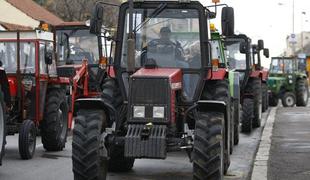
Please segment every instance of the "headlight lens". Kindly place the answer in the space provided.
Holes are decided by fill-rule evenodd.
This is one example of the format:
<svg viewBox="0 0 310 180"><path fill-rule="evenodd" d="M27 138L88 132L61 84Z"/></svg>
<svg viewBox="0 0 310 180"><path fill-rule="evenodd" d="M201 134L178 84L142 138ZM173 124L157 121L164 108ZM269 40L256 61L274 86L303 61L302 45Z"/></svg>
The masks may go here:
<svg viewBox="0 0 310 180"><path fill-rule="evenodd" d="M136 118L144 118L145 116L145 107L143 106L134 106L133 110L134 112L133 111L133 116Z"/></svg>
<svg viewBox="0 0 310 180"><path fill-rule="evenodd" d="M164 118L165 108L163 107L153 107L153 118Z"/></svg>
<svg viewBox="0 0 310 180"><path fill-rule="evenodd" d="M293 80L289 80L289 83L292 84L293 82Z"/></svg>

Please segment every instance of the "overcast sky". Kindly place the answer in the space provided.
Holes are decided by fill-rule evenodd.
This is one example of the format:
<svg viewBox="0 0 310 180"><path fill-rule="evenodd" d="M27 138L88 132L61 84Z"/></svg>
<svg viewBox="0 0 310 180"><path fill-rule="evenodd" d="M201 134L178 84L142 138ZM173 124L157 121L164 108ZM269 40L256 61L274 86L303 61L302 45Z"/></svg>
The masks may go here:
<svg viewBox="0 0 310 180"><path fill-rule="evenodd" d="M221 3L225 3L230 6L234 7L235 13L235 31L246 34L252 38L252 41L257 42L258 39L264 39L266 48L267 46L270 50L271 56L278 56L286 47L286 36L292 33L293 29L292 23L293 11L293 0L221 0ZM310 0L295 0L295 33L300 33L301 30L306 31L310 31L310 23L305 21L310 21ZM212 0L199 0L205 5L212 5ZM264 60L263 64L265 67L269 67L269 60ZM219 23L217 21L217 28L220 29ZM220 19L220 12L219 15L217 19ZM305 12L306 14L301 13Z"/></svg>

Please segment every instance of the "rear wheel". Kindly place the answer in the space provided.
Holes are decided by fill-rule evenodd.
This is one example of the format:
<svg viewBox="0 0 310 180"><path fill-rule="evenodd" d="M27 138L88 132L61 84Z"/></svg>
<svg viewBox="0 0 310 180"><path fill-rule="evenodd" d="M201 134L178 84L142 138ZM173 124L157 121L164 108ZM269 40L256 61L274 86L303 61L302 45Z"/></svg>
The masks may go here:
<svg viewBox="0 0 310 180"><path fill-rule="evenodd" d="M2 158L4 155L5 138L6 136L6 123L4 111L4 104L0 102L0 165L2 165Z"/></svg>
<svg viewBox="0 0 310 180"><path fill-rule="evenodd" d="M223 133L224 131L222 121L223 123L224 116L222 113L210 112L206 113L200 112L198 114L198 118L196 122L195 132L195 136L193 152L193 180L218 179L222 179L223 175L224 162L223 152L224 147L223 144Z"/></svg>
<svg viewBox="0 0 310 180"><path fill-rule="evenodd" d="M22 159L23 159L27 160L32 158L35 152L36 144L36 127L33 121L29 120L24 120L20 128L19 135L19 153Z"/></svg>
<svg viewBox="0 0 310 180"><path fill-rule="evenodd" d="M241 130L242 132L246 133L250 133L252 130L252 123L254 116L254 111L253 113L254 108L254 104L253 99L247 98L243 100L242 109Z"/></svg>
<svg viewBox="0 0 310 180"><path fill-rule="evenodd" d="M309 97L309 89L308 84L306 79L300 79L297 81L296 92L296 105L299 106L307 106Z"/></svg>
<svg viewBox="0 0 310 180"><path fill-rule="evenodd" d="M105 132L106 124L106 116L104 112L99 110L80 110L75 120L75 126L73 130L72 153L72 162L73 168L74 180L106 180L108 162L107 164L107 152L106 148L104 144L104 136L101 135Z"/></svg>
<svg viewBox="0 0 310 180"><path fill-rule="evenodd" d="M294 93L291 92L287 92L283 95L282 100L282 105L285 107L294 107L294 106L296 103L296 97Z"/></svg>
<svg viewBox="0 0 310 180"><path fill-rule="evenodd" d="M68 105L66 101L66 97L64 91L60 89L50 89L47 94L47 97L46 106L44 114L44 118L41 124L41 132L43 147L48 151L61 151L65 146L66 141L67 137L68 125Z"/></svg>

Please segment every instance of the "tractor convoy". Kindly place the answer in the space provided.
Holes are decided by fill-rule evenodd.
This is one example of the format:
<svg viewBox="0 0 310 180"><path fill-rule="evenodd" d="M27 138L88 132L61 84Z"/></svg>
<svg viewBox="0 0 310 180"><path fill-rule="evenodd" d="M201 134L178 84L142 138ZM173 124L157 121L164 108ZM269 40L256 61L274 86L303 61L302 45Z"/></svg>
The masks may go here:
<svg viewBox="0 0 310 180"><path fill-rule="evenodd" d="M257 44L253 44L251 38L244 34L234 34L234 9L215 0L215 6L205 7L197 1L184 0L176 1L129 1L119 5L97 1L89 23L68 22L49 28L43 24L35 31L0 32L0 66L1 80L0 103L0 165L5 150L6 136L19 133L19 153L22 159L31 159L35 152L37 135L41 136L43 147L48 151L61 151L65 147L68 131L73 130L72 147L72 160L74 180L101 180L106 179L108 171L123 172L131 170L136 159L166 159L169 152L185 151L193 165L193 179L223 179L230 165L230 156L235 145L239 144L239 132L251 133L252 129L261 126L262 113L268 110L269 105L276 106L281 98L283 106L305 106L308 102L309 93L307 75L303 72L298 71L298 58L280 57L272 58L269 74L261 65L262 55L269 59L269 49L265 48L263 40L258 40ZM105 8L119 8L117 30L104 26L103 21ZM223 5L221 16L221 34L209 20L218 18L217 9Z"/></svg>

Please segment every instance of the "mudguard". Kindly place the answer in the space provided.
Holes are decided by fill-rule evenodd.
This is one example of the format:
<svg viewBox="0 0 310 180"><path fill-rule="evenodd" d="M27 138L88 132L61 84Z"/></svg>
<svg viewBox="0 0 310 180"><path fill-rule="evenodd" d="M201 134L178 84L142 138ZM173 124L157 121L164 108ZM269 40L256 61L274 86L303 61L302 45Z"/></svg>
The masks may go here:
<svg viewBox="0 0 310 180"><path fill-rule="evenodd" d="M111 104L106 102L101 98L80 98L82 99L78 99L75 101L75 105L74 108L75 112L79 111L79 109L103 109L108 115L110 122L112 122L118 119L118 115L116 110Z"/></svg>
<svg viewBox="0 0 310 180"><path fill-rule="evenodd" d="M201 100L196 104L198 104L197 109L199 111L204 112L213 111L217 112L221 112L225 114L225 120L226 118L227 106L225 102L223 101L206 100Z"/></svg>

